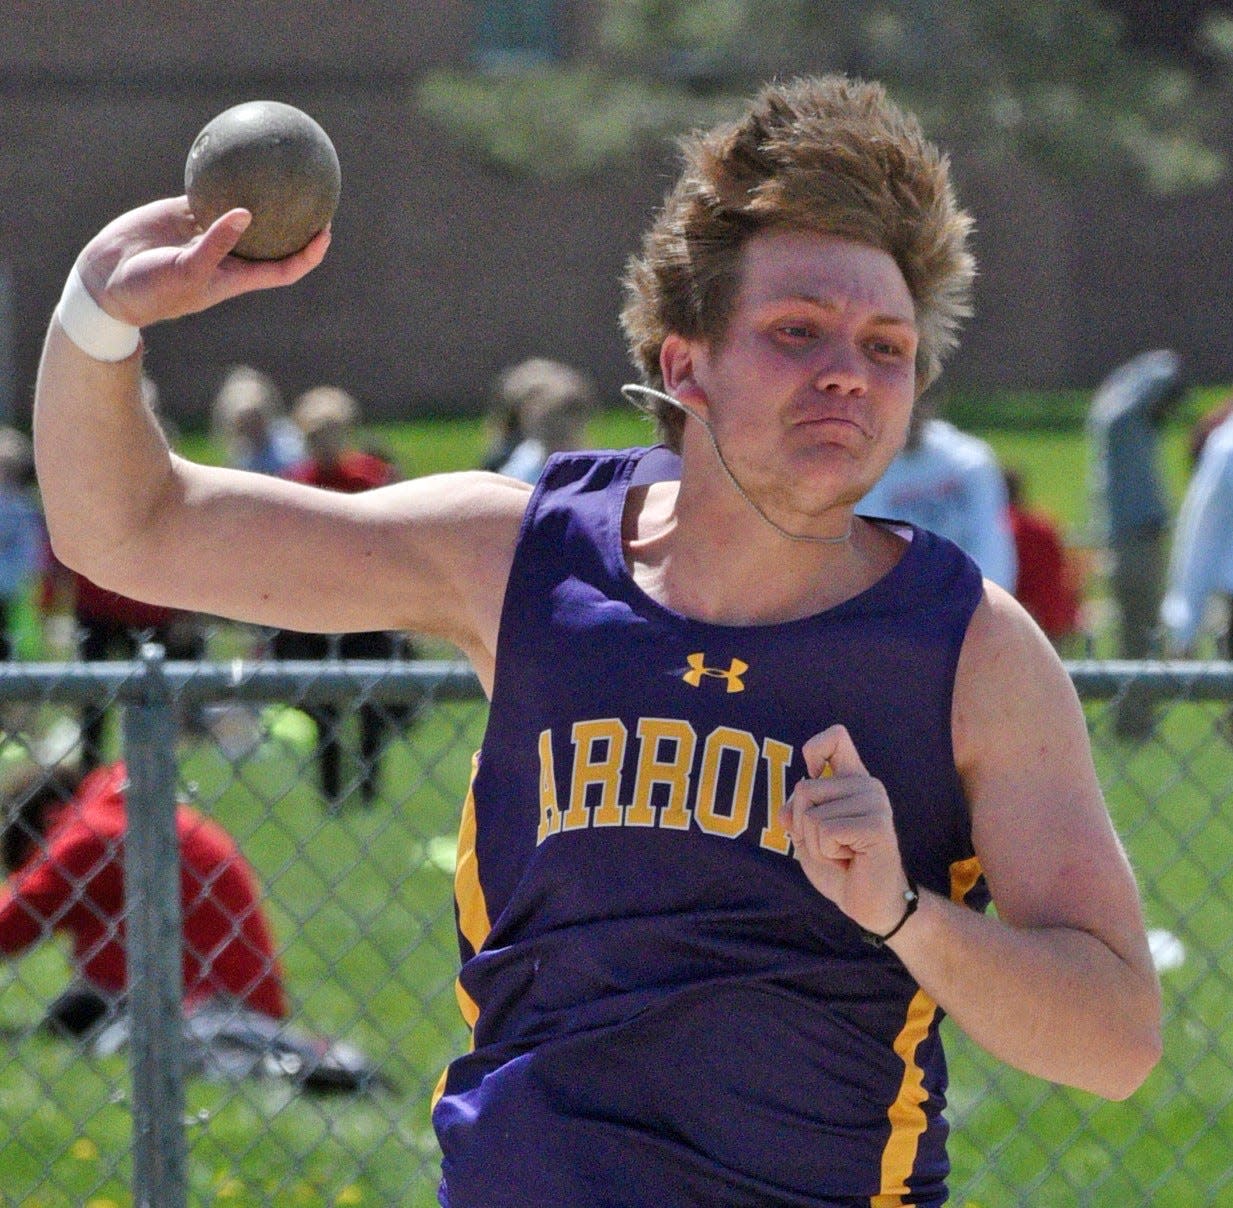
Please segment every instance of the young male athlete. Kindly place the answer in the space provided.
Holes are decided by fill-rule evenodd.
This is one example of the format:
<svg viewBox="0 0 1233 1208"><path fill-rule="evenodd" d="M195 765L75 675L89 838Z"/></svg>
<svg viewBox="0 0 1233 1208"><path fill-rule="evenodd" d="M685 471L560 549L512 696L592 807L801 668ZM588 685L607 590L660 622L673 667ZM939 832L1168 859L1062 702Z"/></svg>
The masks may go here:
<svg viewBox="0 0 1233 1208"><path fill-rule="evenodd" d="M49 333L36 401L37 456L48 519L60 557L123 592L246 621L309 630L410 629L450 639L468 656L491 699L490 719L462 820L456 893L463 964L458 986L475 1044L446 1071L433 1112L444 1156L441 1202L453 1207L940 1205L946 1194L942 1011L997 1057L1040 1076L1120 1099L1139 1086L1160 1055L1160 1003L1134 882L1102 801L1078 699L1051 646L1019 606L952 544L914 527L854 517L854 507L902 445L915 398L936 374L966 307L973 265L944 159L878 86L829 77L766 87L738 121L687 140L685 170L630 268L624 324L667 447L557 456L534 489L483 471L425 478L351 496L189 463L171 454L138 400L138 328L305 275L325 255L328 234L288 261L262 265L227 257L249 216L236 210L199 232L183 198L156 202L118 218L86 247Z"/></svg>

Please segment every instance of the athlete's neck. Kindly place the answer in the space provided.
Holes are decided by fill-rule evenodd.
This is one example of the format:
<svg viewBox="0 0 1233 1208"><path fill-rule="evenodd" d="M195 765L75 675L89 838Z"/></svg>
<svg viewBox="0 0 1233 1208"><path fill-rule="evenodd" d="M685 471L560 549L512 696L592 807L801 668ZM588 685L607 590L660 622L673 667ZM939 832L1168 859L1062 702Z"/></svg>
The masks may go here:
<svg viewBox="0 0 1233 1208"><path fill-rule="evenodd" d="M729 523L695 514L687 501L680 500L676 482L631 489L626 502L623 543L626 565L638 586L655 601L679 613L715 624L756 625L794 620L820 612L865 589L897 559L875 534L871 550L865 550L864 522L855 521L851 541L831 546L776 539L762 524L751 531L746 516L732 516Z"/></svg>

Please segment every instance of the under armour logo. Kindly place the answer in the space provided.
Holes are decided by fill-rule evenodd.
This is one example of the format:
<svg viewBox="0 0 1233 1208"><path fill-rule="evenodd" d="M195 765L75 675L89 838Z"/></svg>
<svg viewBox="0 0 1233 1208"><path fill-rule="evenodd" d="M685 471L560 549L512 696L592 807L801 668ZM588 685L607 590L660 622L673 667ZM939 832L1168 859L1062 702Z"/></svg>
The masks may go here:
<svg viewBox="0 0 1233 1208"><path fill-rule="evenodd" d="M743 675L749 668L748 664L734 657L727 670L705 666L705 655L700 652L688 655L687 660L689 670L683 674L682 679L691 686L699 687L704 676L726 680L728 694L744 691Z"/></svg>

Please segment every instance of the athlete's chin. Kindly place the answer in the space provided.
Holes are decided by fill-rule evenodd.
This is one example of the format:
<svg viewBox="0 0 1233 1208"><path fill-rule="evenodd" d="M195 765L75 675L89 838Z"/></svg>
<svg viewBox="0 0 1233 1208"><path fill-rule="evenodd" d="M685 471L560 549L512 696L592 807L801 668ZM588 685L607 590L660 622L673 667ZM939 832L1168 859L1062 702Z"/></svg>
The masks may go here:
<svg viewBox="0 0 1233 1208"><path fill-rule="evenodd" d="M828 485L832 487L868 477L867 449L857 442L832 440L815 440L801 445L795 450L791 459L793 476L799 483L808 483L820 487Z"/></svg>
<svg viewBox="0 0 1233 1208"><path fill-rule="evenodd" d="M799 520L822 519L833 513L836 508L852 507L867 491L869 486L866 476L849 472L825 471L813 466L808 470L789 473L783 483L778 484L776 489L768 489L766 496L768 503L785 513L790 513ZM842 467L846 471L850 471L850 467Z"/></svg>

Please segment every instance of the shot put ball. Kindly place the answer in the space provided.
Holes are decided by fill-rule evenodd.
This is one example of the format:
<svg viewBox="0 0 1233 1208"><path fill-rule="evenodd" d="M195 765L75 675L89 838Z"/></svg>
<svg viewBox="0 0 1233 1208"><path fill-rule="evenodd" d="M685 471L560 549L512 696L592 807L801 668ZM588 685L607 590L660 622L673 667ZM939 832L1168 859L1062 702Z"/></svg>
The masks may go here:
<svg viewBox="0 0 1233 1208"><path fill-rule="evenodd" d="M301 249L333 218L341 193L341 173L337 153L327 133L313 118L292 105L274 101L248 101L221 112L201 129L190 148L185 169L185 191L194 217L203 228L231 209L243 206L254 218L233 251L235 255L252 260L278 260Z"/></svg>

